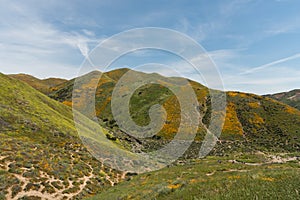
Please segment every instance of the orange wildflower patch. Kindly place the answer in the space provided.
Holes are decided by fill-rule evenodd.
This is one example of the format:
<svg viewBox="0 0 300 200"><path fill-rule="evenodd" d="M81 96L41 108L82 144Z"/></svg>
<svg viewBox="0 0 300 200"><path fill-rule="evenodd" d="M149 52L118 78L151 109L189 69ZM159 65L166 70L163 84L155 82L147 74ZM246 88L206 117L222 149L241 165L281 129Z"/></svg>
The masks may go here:
<svg viewBox="0 0 300 200"><path fill-rule="evenodd" d="M252 108L259 108L260 107L260 103L258 102L251 102L247 104Z"/></svg>
<svg viewBox="0 0 300 200"><path fill-rule="evenodd" d="M167 186L169 187L167 188L172 189L176 189L182 186L179 184L171 184Z"/></svg>
<svg viewBox="0 0 300 200"><path fill-rule="evenodd" d="M240 179L242 177L238 175L234 176L230 176L227 178L232 179Z"/></svg>
<svg viewBox="0 0 300 200"><path fill-rule="evenodd" d="M66 106L72 107L72 102L68 101L64 101L63 104L68 105Z"/></svg>
<svg viewBox="0 0 300 200"><path fill-rule="evenodd" d="M229 96L234 97L238 95L238 93L236 92L228 92L228 94Z"/></svg>
<svg viewBox="0 0 300 200"><path fill-rule="evenodd" d="M262 124L264 123L264 119L257 114L258 113L253 113L253 117L249 119L249 122L257 125Z"/></svg>
<svg viewBox="0 0 300 200"><path fill-rule="evenodd" d="M239 93L239 96L245 98L247 98L247 94L243 93Z"/></svg>
<svg viewBox="0 0 300 200"><path fill-rule="evenodd" d="M228 103L226 110L226 116L224 125L223 130L224 131L228 133L243 135L243 129L241 124L239 120L236 112L235 105L232 103Z"/></svg>
<svg viewBox="0 0 300 200"><path fill-rule="evenodd" d="M288 106L286 108L286 112L293 114L296 114L300 112L296 109L292 107Z"/></svg>
<svg viewBox="0 0 300 200"><path fill-rule="evenodd" d="M276 179L268 177L264 177L260 179L262 180L272 182Z"/></svg>

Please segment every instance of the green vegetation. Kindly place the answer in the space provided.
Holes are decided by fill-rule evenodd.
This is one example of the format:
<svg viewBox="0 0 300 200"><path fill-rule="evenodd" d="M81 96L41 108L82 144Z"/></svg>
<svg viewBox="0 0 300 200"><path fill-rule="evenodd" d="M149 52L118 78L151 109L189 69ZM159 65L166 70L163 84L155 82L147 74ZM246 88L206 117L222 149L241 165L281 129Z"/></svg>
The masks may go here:
<svg viewBox="0 0 300 200"><path fill-rule="evenodd" d="M299 89L297 90L293 90L289 92L277 93L278 94L266 95L264 96L269 97L284 103L300 110L300 91Z"/></svg>
<svg viewBox="0 0 300 200"><path fill-rule="evenodd" d="M226 152L239 152L244 151L249 152L256 151L289 152L298 151L300 148L300 139L299 135L300 125L300 111L284 104L265 97L256 95L237 92L227 92L227 106L225 123L220 140L217 147L211 152L215 155L222 155ZM180 122L180 108L178 100L174 94L167 88L157 84L147 84L137 89L131 97L130 106L130 113L133 120L140 125L146 125L150 122L150 118L148 114L150 108L155 104L159 104L163 105L167 113L167 119L161 131L152 138L140 139L142 146L137 144L137 141L126 133L121 131L113 118L111 110L111 98L113 89L120 78L129 69L119 69L112 71L103 73L97 87L96 96L96 114L101 125L109 129L111 133L108 137L119 142L126 148L132 151L140 150L145 151L151 151L160 147L171 140L177 132ZM198 109L203 117L203 125L209 126L211 109L209 89L194 81L189 81L197 96L199 103ZM58 86L49 96L66 104L71 106L74 79ZM197 148L206 134L204 127L200 125L195 139L195 143L189 150L188 157L198 157ZM84 80L90 80L85 82L83 88L90 87L97 79L101 73L95 71L81 77ZM175 84L178 78L166 78L156 74L145 74L141 72L135 72L147 76L155 76L163 81L167 79L171 81ZM82 102L82 106L87 105Z"/></svg>
<svg viewBox="0 0 300 200"><path fill-rule="evenodd" d="M158 84L143 85L132 94L129 110L132 118L138 125L146 125L151 121L148 112L152 105L159 104L163 105L167 113L167 118L161 131L151 138L137 139L120 129L113 118L111 110L111 98L114 87L120 78L129 69L119 69L102 74L96 92L96 116L101 126L100 131L91 112L85 116L77 114L82 123L78 124L77 129L86 131L79 139L75 126L71 108L74 79L69 81L57 79L40 80L27 75L12 75L13 79L0 73L0 199L60 199L67 198L80 199L99 194L91 199L261 199L299 199L299 189L300 111L285 104L266 97L238 92L227 92L227 107L223 131L216 146L205 159L197 159L201 143L206 133L204 126L209 126L211 107L209 89L193 81L189 81L197 96L199 103L197 109L203 117L202 123L199 127L195 140L186 153L175 163L161 170L134 176L127 176L104 165L92 156L88 151L109 150L116 152L119 156L128 155L135 161L136 156L130 152L152 151L168 143L178 131L180 120L180 112L178 100L171 90ZM90 88L102 72L94 71L80 78L84 83L84 88ZM88 106L85 102L81 102L79 97L73 97L84 108ZM87 149L80 141L94 144ZM164 78L171 80L175 85L178 78ZM147 76L162 77L157 74L148 74ZM106 159L105 152L101 151ZM34 195L29 192L36 191Z"/></svg>
<svg viewBox="0 0 300 200"><path fill-rule="evenodd" d="M59 85L67 81L68 80L56 78L39 79L30 75L24 74L13 74L8 76L22 81L28 84L34 88L38 90L43 93L48 94L50 93L52 89L51 88L57 85Z"/></svg>
<svg viewBox="0 0 300 200"><path fill-rule="evenodd" d="M109 182L118 182L120 179L119 172L110 169L104 166L90 154L81 142L78 136L74 125L72 112L71 108L53 100L24 83L0 74L0 160L0 199L8 198L32 199L30 191L37 191L36 198L51 198L51 199L67 197L66 194L79 198L92 195L102 190L103 186L112 184ZM81 115L79 115L83 120L91 122L86 126L77 128L85 129L87 134L83 136L92 140L94 133L94 123ZM102 146L110 145L103 140ZM105 134L101 136L105 139Z"/></svg>
<svg viewBox="0 0 300 200"><path fill-rule="evenodd" d="M260 155L251 154L248 159L252 163L240 163L235 161L246 155L240 155L224 157L208 157L204 159L191 161L187 164L174 166L157 171L136 176L129 181L125 181L116 186L111 188L88 200L95 200L108 199L115 200L120 199L124 200L131 199L171 199L184 199L188 200L205 199L286 199L299 199L299 178L300 173L299 160L295 163L277 164L272 164L262 163L258 160L265 159ZM256 162L257 166L253 166Z"/></svg>
<svg viewBox="0 0 300 200"><path fill-rule="evenodd" d="M300 112L296 109L268 98L263 97L251 94L229 92L228 95L227 101L234 105L235 105L235 111L242 128L243 136L242 142L245 143L245 142L255 150L265 151L282 152L286 151L291 152L298 151L300 147L300 126ZM222 134L221 138L226 138L226 134Z"/></svg>

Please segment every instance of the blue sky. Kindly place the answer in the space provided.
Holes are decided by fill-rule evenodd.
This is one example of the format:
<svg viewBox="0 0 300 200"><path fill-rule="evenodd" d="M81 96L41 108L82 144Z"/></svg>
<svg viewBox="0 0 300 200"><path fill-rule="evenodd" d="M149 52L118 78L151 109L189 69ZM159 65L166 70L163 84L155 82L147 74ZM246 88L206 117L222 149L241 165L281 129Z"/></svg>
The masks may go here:
<svg viewBox="0 0 300 200"><path fill-rule="evenodd" d="M24 1L0 0L0 71L4 73L28 73L40 78L53 77L71 78L75 77L85 57L98 43L115 34L132 28L153 27L160 27L172 29L186 34L201 44L215 62L220 72L226 90L235 90L263 94L289 90L300 87L300 0L218 0L206 1L202 0L188 1L168 0L150 1L103 0L95 1L89 0L85 1L71 0L61 1L57 0L47 1L38 1L28 0ZM131 66L146 60L134 55L119 63L120 67ZM151 56L162 59L158 54L146 54Z"/></svg>

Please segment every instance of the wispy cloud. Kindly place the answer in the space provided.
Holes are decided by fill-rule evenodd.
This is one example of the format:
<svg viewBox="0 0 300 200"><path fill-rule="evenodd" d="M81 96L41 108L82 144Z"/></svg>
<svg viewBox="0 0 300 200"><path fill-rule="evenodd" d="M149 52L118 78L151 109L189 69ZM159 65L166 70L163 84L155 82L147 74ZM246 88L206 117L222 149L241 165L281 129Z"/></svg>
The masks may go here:
<svg viewBox="0 0 300 200"><path fill-rule="evenodd" d="M239 74L240 75L244 75L253 73L266 68L282 63L292 60L299 58L300 58L300 53L284 58L268 63L257 67L252 68Z"/></svg>
<svg viewBox="0 0 300 200"><path fill-rule="evenodd" d="M84 29L77 31L64 31L45 21L32 10L22 6L14 2L7 2L7 6L0 8L1 17L0 22L3 25L0 29L0 49L1 53L0 58L1 71L5 73L15 73L19 72L32 73L35 71L35 75L42 77L52 75L52 76L56 75L62 77L69 77L74 76L74 68L78 68L81 60L88 55L90 46L94 46L100 41L93 32L86 29ZM63 70L57 70L57 72L66 72L64 74L55 73L54 69L60 69L66 68Z"/></svg>
<svg viewBox="0 0 300 200"><path fill-rule="evenodd" d="M229 17L235 14L237 14L237 11L241 10L241 8L242 8L248 4L249 3L254 1L252 0L233 0L229 2L223 1L225 2L220 5L220 13L225 17Z"/></svg>
<svg viewBox="0 0 300 200"><path fill-rule="evenodd" d="M299 57L300 47L297 34L300 32L299 13L298 9L300 2L291 0L285 0L269 2L260 0L219 0L208 2L193 0L188 3L181 1L170 2L166 0L158 1L130 1L126 2L119 0L111 1L107 0L86 2L53 0L45 2L40 2L33 0L21 1L1 0L0 13L0 71L6 73L16 73L20 72L29 73L39 77L55 76L71 78L75 76L83 60L96 45L105 38L131 28L152 27L161 27L170 28L185 33L202 44L219 69L227 88L232 89L261 93L270 88L274 90L297 86L295 71L300 70L295 63ZM199 81L203 80L186 64L175 59L162 62L170 66L184 76ZM133 47L136 45L126 41L109 46L106 53L114 55L127 47ZM134 67L134 63L141 64L145 61L141 52L130 62L114 66L119 67L127 65ZM177 75L170 70L158 68L163 74ZM207 70L211 65L202 61L202 70ZM270 57L275 61L259 66L259 63L265 63ZM170 44L171 47L180 44L181 40ZM155 60L160 63L163 59L154 56ZM289 71L290 74L284 73L280 70ZM280 57L284 55L292 55L285 58ZM287 81L286 77L290 77L292 81ZM259 82L262 87L254 83Z"/></svg>
<svg viewBox="0 0 300 200"><path fill-rule="evenodd" d="M291 33L296 31L300 29L300 24L298 16L293 16L286 19L280 21L276 21L276 23L273 23L269 25L264 32L266 36L271 36L281 34Z"/></svg>

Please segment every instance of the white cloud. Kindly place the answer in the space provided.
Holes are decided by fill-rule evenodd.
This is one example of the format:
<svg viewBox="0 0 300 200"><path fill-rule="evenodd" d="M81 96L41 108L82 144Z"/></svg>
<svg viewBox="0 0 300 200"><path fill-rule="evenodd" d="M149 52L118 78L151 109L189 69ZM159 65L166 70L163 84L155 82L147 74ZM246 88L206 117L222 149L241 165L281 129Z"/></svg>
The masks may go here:
<svg viewBox="0 0 300 200"><path fill-rule="evenodd" d="M297 31L295 30L299 30L300 26L299 20L298 16L293 16L292 18L286 19L282 21L276 21L276 23L273 23L269 25L264 32L266 35L267 36L271 36L281 34L291 33Z"/></svg>
<svg viewBox="0 0 300 200"><path fill-rule="evenodd" d="M223 90L224 89L223 84L223 79L221 71L226 71L229 64L228 65L229 60L234 59L240 56L238 50L228 49L223 49L221 50L213 51L205 53L194 58L190 62L198 64L196 70L188 61L182 60L176 61L170 60L163 63L165 66L169 66L169 68L159 67L153 70L165 76L170 76L168 77L176 76L185 77L190 79L201 83L211 88Z"/></svg>
<svg viewBox="0 0 300 200"><path fill-rule="evenodd" d="M293 60L299 58L300 58L300 53L298 54L297 54L284 58L268 63L257 67L252 68L241 73L239 74L241 75L250 74L255 72L269 67L274 66L278 64Z"/></svg>
<svg viewBox="0 0 300 200"><path fill-rule="evenodd" d="M262 68L260 71L256 71L256 73L240 74L232 75L234 74L227 75L224 77L224 81L226 90L241 90L242 87L244 92L248 92L260 94L275 93L284 91L288 91L292 89L300 88L300 84L299 79L300 75L300 71L298 70L299 62L295 62L296 60L291 63L283 63L283 62L275 64L271 67Z"/></svg>
<svg viewBox="0 0 300 200"><path fill-rule="evenodd" d="M0 8L0 24L2 24L0 31L0 62L1 72L8 73L16 73L23 72L32 74L39 77L52 76L65 77L69 78L74 76L74 69L78 68L83 59L89 54L89 46L95 46L100 40L95 37L92 31L84 30L81 33L76 31L66 32L43 20L35 11L35 9L29 9L25 6L14 2L5 2L6 6ZM83 57L79 57L81 53Z"/></svg>

